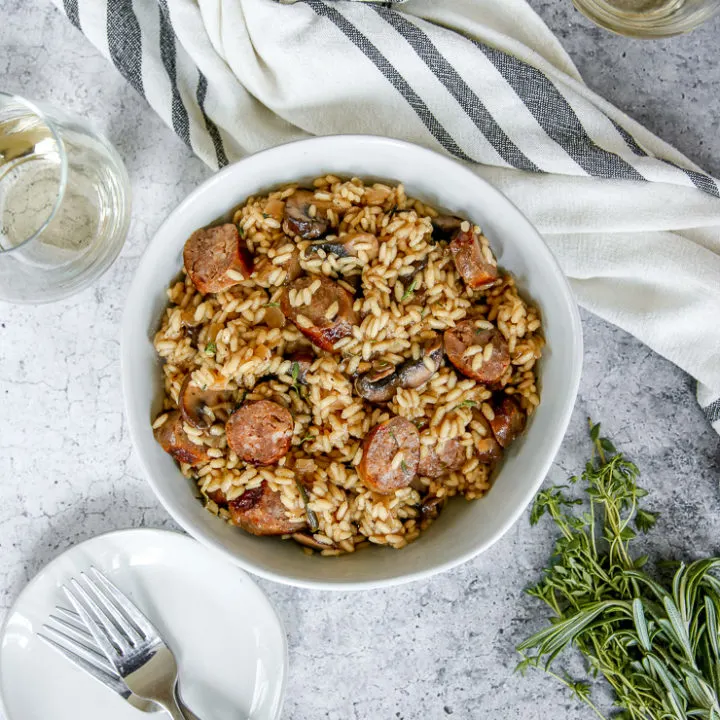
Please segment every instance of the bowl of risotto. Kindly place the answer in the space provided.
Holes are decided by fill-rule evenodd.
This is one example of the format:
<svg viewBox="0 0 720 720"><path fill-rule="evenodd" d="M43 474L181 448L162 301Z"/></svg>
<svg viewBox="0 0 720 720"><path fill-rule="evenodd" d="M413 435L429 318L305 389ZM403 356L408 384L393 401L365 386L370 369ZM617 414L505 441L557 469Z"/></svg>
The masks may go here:
<svg viewBox="0 0 720 720"><path fill-rule="evenodd" d="M191 194L161 225L139 265L125 309L122 340L122 376L130 433L148 480L163 505L185 530L251 572L273 580L306 587L346 590L405 582L456 566L488 548L517 520L544 479L565 432L575 400L581 371L582 337L577 308L565 278L537 231L503 195L458 162L408 143L376 137L338 136L302 141L264 151L222 170Z"/></svg>

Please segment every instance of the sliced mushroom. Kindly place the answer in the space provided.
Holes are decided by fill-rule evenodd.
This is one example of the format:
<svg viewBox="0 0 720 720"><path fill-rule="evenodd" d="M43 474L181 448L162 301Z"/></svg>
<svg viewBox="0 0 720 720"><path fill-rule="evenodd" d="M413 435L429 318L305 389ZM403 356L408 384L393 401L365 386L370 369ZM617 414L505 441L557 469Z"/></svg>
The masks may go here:
<svg viewBox="0 0 720 720"><path fill-rule="evenodd" d="M232 411L234 395L233 391L223 389L201 388L192 382L190 373L188 373L181 387L178 398L178 405L185 421L199 429L208 429L216 419L226 421Z"/></svg>
<svg viewBox="0 0 720 720"><path fill-rule="evenodd" d="M378 256L379 246L379 242L376 236L370 233L349 233L340 237L331 236L325 240L313 243L306 249L306 254L313 253L322 250L328 254L333 254L339 257L358 257L360 252L363 251L367 252L368 259L372 260Z"/></svg>
<svg viewBox="0 0 720 720"><path fill-rule="evenodd" d="M439 513L445 501L445 497L440 497L433 495L428 495L422 502L420 508L421 512L424 517L436 517Z"/></svg>
<svg viewBox="0 0 720 720"><path fill-rule="evenodd" d="M459 229L463 221L462 218L447 214L440 214L431 220L436 236L441 239L449 239L452 234Z"/></svg>
<svg viewBox="0 0 720 720"><path fill-rule="evenodd" d="M444 353L443 342L442 337L438 335L424 347L419 360L409 360L400 365L398 372L401 387L407 389L412 389L420 387L430 380L430 379L441 366Z"/></svg>
<svg viewBox="0 0 720 720"><path fill-rule="evenodd" d="M379 403L389 401L395 393L399 385L400 381L398 373L395 366L390 363L387 363L379 368L375 368L358 377L355 382L355 390L360 396L369 401Z"/></svg>
<svg viewBox="0 0 720 720"><path fill-rule="evenodd" d="M303 238L308 240L320 237L327 231L329 224L325 212L329 206L326 202L316 201L313 190L299 189L288 197L285 204L283 229L286 234Z"/></svg>
<svg viewBox="0 0 720 720"><path fill-rule="evenodd" d="M398 388L410 389L419 387L426 383L441 366L443 357L443 344L441 336L437 336L424 347L419 359L410 359L397 366L393 366L388 363L386 367L374 369L358 377L355 383L356 392L363 398L372 402L387 402L392 398Z"/></svg>
<svg viewBox="0 0 720 720"><path fill-rule="evenodd" d="M325 550L337 549L336 544L325 544L318 541L310 535L306 533L294 533L291 537L293 540L302 545L309 548L320 551Z"/></svg>

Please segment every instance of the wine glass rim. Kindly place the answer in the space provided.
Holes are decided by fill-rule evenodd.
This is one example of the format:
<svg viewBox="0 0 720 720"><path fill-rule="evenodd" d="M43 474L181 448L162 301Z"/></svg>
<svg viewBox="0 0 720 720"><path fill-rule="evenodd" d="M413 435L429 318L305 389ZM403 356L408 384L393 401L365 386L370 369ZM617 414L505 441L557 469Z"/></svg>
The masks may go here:
<svg viewBox="0 0 720 720"><path fill-rule="evenodd" d="M48 128L55 142L60 160L60 177L56 199L50 212L44 222L29 236L20 243L9 248L3 248L0 244L0 257L13 253L20 250L35 240L44 232L55 217L63 201L67 186L68 162L66 150L60 134L55 124L37 104L18 95L0 90L0 101L13 101L27 108Z"/></svg>

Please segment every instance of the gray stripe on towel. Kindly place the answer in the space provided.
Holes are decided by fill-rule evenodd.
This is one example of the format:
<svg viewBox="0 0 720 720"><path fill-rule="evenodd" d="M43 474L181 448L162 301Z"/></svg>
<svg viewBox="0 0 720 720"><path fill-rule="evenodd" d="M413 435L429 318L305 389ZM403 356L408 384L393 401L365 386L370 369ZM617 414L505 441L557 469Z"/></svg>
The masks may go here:
<svg viewBox="0 0 720 720"><path fill-rule="evenodd" d="M474 162L472 158L465 154L455 141L438 121L423 101L407 81L378 49L344 16L334 8L329 7L319 0L305 0L306 4L312 8L319 16L327 18L368 58L409 104L432 135L448 152L465 161Z"/></svg>
<svg viewBox="0 0 720 720"><path fill-rule="evenodd" d="M142 78L142 51L141 30L132 6L132 0L112 0L107 4L106 27L109 52L112 60L117 68L134 89L144 97L144 90Z"/></svg>
<svg viewBox="0 0 720 720"><path fill-rule="evenodd" d="M446 58L438 50L427 35L416 25L399 12L384 7L372 6L375 11L403 37L463 109L478 129L507 163L513 167L534 172L541 172L539 168L517 147L491 115L480 99Z"/></svg>

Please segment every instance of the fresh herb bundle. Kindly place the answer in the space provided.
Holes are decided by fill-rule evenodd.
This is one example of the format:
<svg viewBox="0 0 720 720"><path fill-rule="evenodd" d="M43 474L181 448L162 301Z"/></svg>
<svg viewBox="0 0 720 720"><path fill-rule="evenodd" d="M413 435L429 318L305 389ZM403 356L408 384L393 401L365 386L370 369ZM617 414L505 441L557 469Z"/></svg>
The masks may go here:
<svg viewBox="0 0 720 720"><path fill-rule="evenodd" d="M533 525L547 512L562 532L542 580L527 592L543 601L555 612L550 625L518 646L522 659L517 668L523 672L529 667L541 668L568 686L575 695L589 705L600 719L605 717L592 701L589 681L574 681L566 672L554 669L559 654L571 644L585 656L591 677L604 676L614 690L618 713L612 717L627 720L685 720L689 718L720 720L720 636L717 629L720 612L720 580L711 572L720 567L720 557L679 565L669 585L643 571L648 557L633 558L629 549L637 531L646 532L655 524L656 515L639 507L639 502L647 493L637 485L639 469L617 452L610 441L600 437L600 424L590 426L593 454L581 475L588 503L568 497L567 486L555 486L538 493L530 518Z"/></svg>

